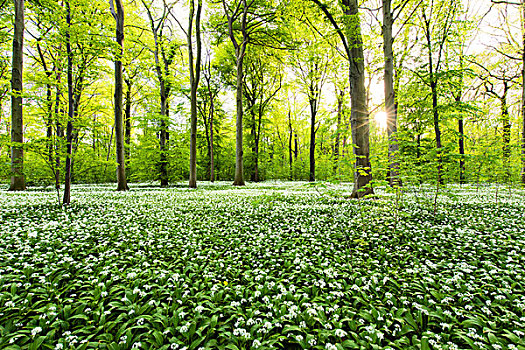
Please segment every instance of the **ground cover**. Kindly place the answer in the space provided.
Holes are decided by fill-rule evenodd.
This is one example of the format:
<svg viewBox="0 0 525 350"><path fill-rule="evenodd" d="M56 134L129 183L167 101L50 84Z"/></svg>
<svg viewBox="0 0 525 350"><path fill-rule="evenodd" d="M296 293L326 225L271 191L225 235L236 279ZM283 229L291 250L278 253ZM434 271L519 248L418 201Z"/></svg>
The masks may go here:
<svg viewBox="0 0 525 350"><path fill-rule="evenodd" d="M72 206L65 209L57 205L56 193L44 189L18 193L0 192L0 349L73 349L96 348L119 349L357 349L525 349L525 191L492 186L472 187L449 186L434 202L435 187L408 188L402 198L379 189L377 200L349 200L351 185L314 187L298 183L265 183L240 189L224 184L204 184L197 191L178 187L164 189L136 185L127 193L116 193L111 186L75 186Z"/></svg>

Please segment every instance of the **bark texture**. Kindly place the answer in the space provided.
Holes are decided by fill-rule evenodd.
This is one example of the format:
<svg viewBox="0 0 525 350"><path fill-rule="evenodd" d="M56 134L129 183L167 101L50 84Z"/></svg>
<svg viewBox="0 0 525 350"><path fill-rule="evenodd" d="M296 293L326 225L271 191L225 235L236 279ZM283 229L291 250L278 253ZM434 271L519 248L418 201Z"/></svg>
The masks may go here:
<svg viewBox="0 0 525 350"><path fill-rule="evenodd" d="M67 72L68 102L68 118L66 130L66 149L65 172L64 188L63 205L70 205L71 195L71 184L72 162L73 123L74 112L73 89L73 65L70 34L71 22L71 14L69 1L66 1L66 18L68 29L66 33Z"/></svg>
<svg viewBox="0 0 525 350"><path fill-rule="evenodd" d="M124 191L128 190L127 180L126 179L124 143L124 132L122 112L123 106L123 92L122 59L123 51L124 29L124 10L122 0L115 0L116 11L112 10L116 21L116 41L119 47L119 51L115 63L115 81L114 104L115 139L116 143L117 177L117 191Z"/></svg>
<svg viewBox="0 0 525 350"><path fill-rule="evenodd" d="M391 0L383 0L383 20L384 62L385 60L384 75L385 105L385 111L387 115L387 133L389 142L388 144L389 166L389 182L391 186L400 186L399 171L399 163L397 159L397 155L399 151L399 145L396 138L397 126L397 110L396 97L394 85L394 62L392 29L394 21L391 6Z"/></svg>
<svg viewBox="0 0 525 350"><path fill-rule="evenodd" d="M189 25L187 35L189 54L190 82L191 88L191 99L190 144L190 161L189 188L197 188L197 117L198 113L197 108L197 92L200 80L201 64L201 38L200 21L202 5L202 0L198 0L197 9L195 19L196 39L197 53L196 51L195 63L194 61L193 42L192 44L193 21L195 10L194 0L190 0L190 12Z"/></svg>
<svg viewBox="0 0 525 350"><path fill-rule="evenodd" d="M349 77L351 101L351 128L352 138L354 145L354 153L356 157L354 181L354 188L351 196L354 198L361 198L374 192L370 182L372 178L370 155L369 130L369 113L367 109L363 44L359 16L358 0L342 0L344 11L349 23L346 29L347 31L346 36L349 40L350 60L350 77Z"/></svg>
<svg viewBox="0 0 525 350"><path fill-rule="evenodd" d="M23 108L22 104L23 78L23 57L24 25L24 0L14 0L15 11L12 55L12 69L11 88L12 92L11 103L11 140L12 144L11 149L11 178L9 190L14 191L25 190L26 188L23 166L23 159L24 155L23 146L24 139L23 134Z"/></svg>

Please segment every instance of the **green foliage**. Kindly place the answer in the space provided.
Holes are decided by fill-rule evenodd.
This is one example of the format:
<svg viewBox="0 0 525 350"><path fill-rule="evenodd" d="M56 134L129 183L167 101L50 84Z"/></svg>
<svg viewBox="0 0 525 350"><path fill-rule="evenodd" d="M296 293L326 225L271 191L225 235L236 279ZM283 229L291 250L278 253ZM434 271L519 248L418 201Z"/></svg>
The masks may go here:
<svg viewBox="0 0 525 350"><path fill-rule="evenodd" d="M433 188L407 186L401 199L398 192L377 190L376 200L349 201L349 184L333 185L323 182L300 184L294 183L263 183L236 190L226 183L202 185L199 190L172 188L163 190L133 186L130 193L117 193L107 186L74 186L72 205L66 209L56 205L54 191L38 190L26 193L0 193L0 248L7 251L0 264L0 347L8 349L87 348L129 349L133 347L163 349L174 348L245 349L249 348L324 349L375 349L379 348L430 349L435 347L472 349L524 347L523 334L524 240L523 189L497 194L497 187L449 187L437 197L437 211L432 211Z"/></svg>

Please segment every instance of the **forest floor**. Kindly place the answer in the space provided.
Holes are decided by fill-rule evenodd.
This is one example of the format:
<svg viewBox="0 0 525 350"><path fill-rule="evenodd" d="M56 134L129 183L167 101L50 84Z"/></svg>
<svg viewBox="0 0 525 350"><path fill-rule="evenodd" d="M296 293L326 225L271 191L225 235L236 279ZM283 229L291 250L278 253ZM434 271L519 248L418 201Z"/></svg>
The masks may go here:
<svg viewBox="0 0 525 350"><path fill-rule="evenodd" d="M498 186L448 186L435 198L435 187L407 188L402 196L379 190L376 200L349 200L351 185L310 186L306 184L269 182L237 189L225 184L200 184L199 190L188 190L183 186L166 189L135 185L126 193L114 192L114 186L74 186L71 207L58 207L56 192L45 190L30 190L19 194L0 191L0 349L73 349L96 348L119 349L389 349L525 349L525 191Z"/></svg>

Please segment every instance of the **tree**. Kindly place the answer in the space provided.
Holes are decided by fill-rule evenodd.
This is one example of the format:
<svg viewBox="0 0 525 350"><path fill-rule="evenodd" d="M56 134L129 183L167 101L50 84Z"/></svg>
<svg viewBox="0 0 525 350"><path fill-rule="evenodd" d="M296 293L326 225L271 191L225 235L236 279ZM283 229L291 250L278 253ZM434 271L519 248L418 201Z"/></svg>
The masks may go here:
<svg viewBox="0 0 525 350"><path fill-rule="evenodd" d="M191 118L190 127L191 131L190 142L190 165L189 188L197 188L197 118L198 114L197 105L197 95L201 71L201 22L202 0L198 0L196 15L194 0L190 0L189 24L188 25L187 35L189 55L189 64L191 95ZM193 42L193 19L195 15L196 47L197 45L197 51L194 63ZM214 129L212 125L210 129Z"/></svg>
<svg viewBox="0 0 525 350"><path fill-rule="evenodd" d="M24 138L23 131L23 108L22 104L23 80L23 52L24 30L24 0L14 0L14 6L15 12L14 25L12 67L11 90L12 95L11 102L11 140L12 144L11 149L11 179L10 190L14 191L21 190L25 190L26 186L23 165L24 152L23 149Z"/></svg>
<svg viewBox="0 0 525 350"><path fill-rule="evenodd" d="M521 64L522 89L521 106L522 125L521 148L521 164L522 168L521 173L521 180L522 184L525 184L525 0L521 0L521 2L516 1L496 0L492 0L492 3L497 4L516 5L521 7L521 23L522 35L521 58L520 56Z"/></svg>
<svg viewBox="0 0 525 350"><path fill-rule="evenodd" d="M354 147L354 152L356 159L354 170L354 186L351 197L356 198L360 198L373 193L371 183L372 177L370 157L369 124L369 115L367 107L367 97L365 85L365 76L363 43L359 15L359 8L357 0L341 0L340 4L343 15L342 28L338 23L326 4L322 3L321 0L310 0L318 5L332 25L339 36L344 47L346 55L349 61L349 87L351 98L351 130Z"/></svg>
<svg viewBox="0 0 525 350"><path fill-rule="evenodd" d="M160 108L160 131L159 135L160 155L160 175L161 187L168 187L167 154L167 142L169 138L168 124L169 110L169 106L168 102L171 92L171 85L169 79L170 75L170 71L169 67L173 60L176 47L175 42L171 46L167 53L166 50L163 35L164 33L167 17L171 9L164 3L162 15L157 19L154 18L152 10L153 3L149 4L142 0L143 5L146 10L150 22L150 26L154 41L154 49L152 50L155 61L155 70L159 84Z"/></svg>
<svg viewBox="0 0 525 350"><path fill-rule="evenodd" d="M319 112L320 106L322 88L326 80L327 75L330 51L319 43L307 40L304 40L303 50L296 52L292 55L294 68L303 88L303 91L307 96L310 109L310 139L309 162L309 181L315 181L315 156L316 134L319 127L317 117Z"/></svg>
<svg viewBox="0 0 525 350"><path fill-rule="evenodd" d="M506 181L509 181L511 175L510 170L510 165L511 147L510 143L511 139L511 122L509 112L509 106L508 97L510 90L515 83L519 75L508 71L508 69L505 65L498 61L498 68L489 69L481 64L477 64L483 71L482 80L483 78L486 93L496 98L500 104L500 120L502 124L502 146L503 164L506 176ZM496 88L491 80L497 80L501 85L501 89Z"/></svg>
<svg viewBox="0 0 525 350"><path fill-rule="evenodd" d="M111 11L116 23L116 41L118 46L118 50L115 61L115 81L114 104L115 130L116 153L117 167L117 191L124 191L128 190L126 178L124 146L124 138L122 114L123 100L123 88L122 65L124 30L124 10L122 0L115 0L116 10L112 0L110 0Z"/></svg>
<svg viewBox="0 0 525 350"><path fill-rule="evenodd" d="M250 7L256 0L250 0L249 5L246 0L241 0L232 6L228 4L226 0L222 0L223 9L227 20L228 30L228 35L235 49L236 71L236 149L235 168L234 185L239 186L244 186L243 151L243 116L244 112L243 105L243 87L244 73L243 64L249 37L248 28L248 22L247 18ZM241 39L239 40L235 37L234 24L239 21L240 27Z"/></svg>
<svg viewBox="0 0 525 350"><path fill-rule="evenodd" d="M383 37L384 67L385 110L387 117L387 132L389 141L388 145L389 165L389 182L391 186L401 185L399 177L399 163L397 159L397 154L399 151L399 145L396 137L397 127L397 108L396 93L394 81L394 58L393 45L395 38L392 32L394 23L403 10L410 2L410 0L404 0L394 9L392 9L392 0L382 0L383 25L382 29ZM421 1L415 7L416 10Z"/></svg>
<svg viewBox="0 0 525 350"><path fill-rule="evenodd" d="M426 40L426 47L428 63L428 77L424 80L429 86L431 90L433 123L435 135L437 156L438 160L437 169L437 178L439 183L443 183L443 150L438 101L439 95L438 89L441 75L441 70L443 62L445 45L452 32L452 26L454 22L454 17L458 9L458 3L453 0L435 0L430 0L430 3L421 7L421 15L423 30Z"/></svg>
<svg viewBox="0 0 525 350"><path fill-rule="evenodd" d="M280 60L276 57L277 53L270 48L256 47L246 57L246 63L247 71L244 78L243 87L243 91L248 118L247 123L251 130L250 134L251 152L251 163L252 167L250 180L254 182L259 182L261 178L260 176L259 163L260 144L263 122L263 118L267 111L269 106L281 89L283 76L281 69Z"/></svg>
<svg viewBox="0 0 525 350"><path fill-rule="evenodd" d="M73 129L74 107L73 74L73 55L71 47L71 36L70 32L71 28L71 10L69 1L66 1L66 20L67 24L66 39L67 67L68 106L68 117L66 131L66 142L67 146L65 166L65 174L63 204L66 205L70 205L71 195L71 184L72 162L72 155Z"/></svg>

